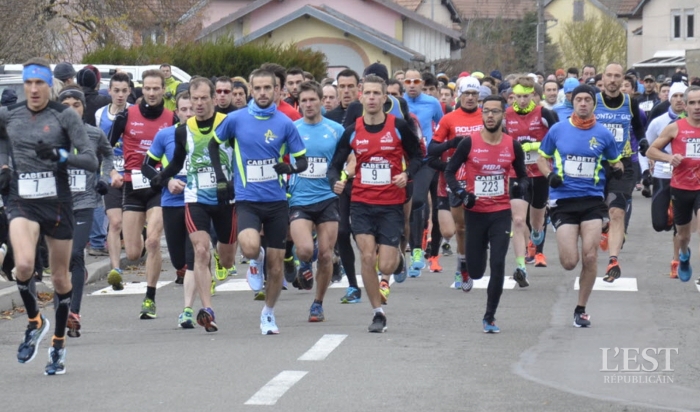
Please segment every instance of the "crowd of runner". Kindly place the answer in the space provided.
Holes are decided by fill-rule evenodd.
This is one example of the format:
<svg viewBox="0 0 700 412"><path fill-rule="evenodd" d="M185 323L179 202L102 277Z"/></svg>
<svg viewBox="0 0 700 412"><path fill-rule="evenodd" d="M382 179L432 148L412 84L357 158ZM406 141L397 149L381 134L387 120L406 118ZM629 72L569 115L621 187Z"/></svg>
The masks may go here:
<svg viewBox="0 0 700 412"><path fill-rule="evenodd" d="M324 299L329 285L346 277L349 285L340 303L358 303L363 298L356 271L354 247L359 250L360 276L373 313L369 332L387 331L386 306L391 283L421 276L422 271L442 272L441 257L455 255L456 271L450 285L467 293L490 269L483 332L499 333L495 317L505 281L507 254L511 241L515 265L512 279L522 288L530 286L527 265L547 267L544 245L549 222L554 229L562 268L572 270L582 261L579 294L573 313L574 327L590 327L586 305L597 276L598 248L608 253L609 262L602 280L612 283L622 275L621 257L635 189L652 198L652 226L657 231L673 231L670 277L686 282L692 277L689 245L692 219L700 206L700 88L681 69L670 78L639 75L612 62L598 74L593 66L560 70L545 78L542 74L461 73L452 78L411 69L390 74L384 64L370 64L361 75L349 68L319 83L304 70L266 63L246 77L194 77L185 85L174 80L167 64L145 72L137 89L128 74L117 72L110 79L107 98L99 90L99 71L90 65L76 73L69 64L61 63L52 71L48 62L39 58L26 62L23 74L26 102L2 101L0 112L0 191L5 209L0 218L0 256L5 277L16 280L29 320L18 354L19 363L32 361L51 324L39 308L34 282L48 265L54 289L55 322L45 374L65 374L66 337L81 337L81 299L86 278L84 255L92 231L100 232L104 215L107 219L108 282L116 291L124 288L120 263L122 247L130 261L145 256L147 288L138 318L156 319L156 286L162 270L161 239L164 233L177 284L183 284L184 300L178 326L216 332L219 328L211 297L218 283L237 273L235 263L248 262L247 280L255 300L264 301L259 324L263 335L279 334L274 309L283 288L316 289L307 321L324 322Z"/></svg>

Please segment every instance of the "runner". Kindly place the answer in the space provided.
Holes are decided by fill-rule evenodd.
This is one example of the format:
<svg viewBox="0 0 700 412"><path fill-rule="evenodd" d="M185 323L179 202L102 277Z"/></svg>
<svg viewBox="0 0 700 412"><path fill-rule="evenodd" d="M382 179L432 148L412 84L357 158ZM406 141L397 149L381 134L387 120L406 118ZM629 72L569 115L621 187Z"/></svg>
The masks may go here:
<svg viewBox="0 0 700 412"><path fill-rule="evenodd" d="M600 243L601 249L609 252L609 262L604 279L607 282L612 282L621 276L621 268L618 261L618 255L622 247L625 234L625 217L627 208L636 184L636 180L632 158L632 149L630 141L630 132L633 131L636 136L644 136L644 126L640 120L638 103L628 95L621 93L620 88L624 78L622 65L613 63L606 66L603 76L604 86L602 91L596 95L595 115L597 120L611 131L617 144L623 166L624 174L621 178L613 178L608 180L606 190L607 195L606 202L608 206L610 219L608 227L602 234ZM643 139L639 142L641 154L645 154L648 143Z"/></svg>
<svg viewBox="0 0 700 412"><path fill-rule="evenodd" d="M679 254L679 246L676 228L673 224L673 215L671 207L671 189L672 169L669 163L662 161L653 162L650 158L652 173L653 194L652 198L651 213L652 226L656 232L667 231L673 229L673 258L671 264L670 278L678 278ZM667 125L681 117L685 116L685 92L687 88L683 83L675 83L672 87L671 104L667 113L652 120L647 128L646 138L651 145L656 140ZM671 154L671 147L668 145L663 148L664 153Z"/></svg>
<svg viewBox="0 0 700 412"><path fill-rule="evenodd" d="M17 359L21 364L32 361L42 340L50 329L50 321L40 313L36 293L30 286L34 269L37 243L40 235L44 234L51 257L50 265L52 283L59 302L55 310L55 329L45 370L46 375L65 374L65 334L72 294L72 286L68 271L71 254L74 223L67 165L94 172L98 169L98 162L82 121L75 111L50 100L53 79L49 62L41 58L34 58L24 64L23 73L24 91L27 101L0 108L0 129L6 129L0 142L0 191L7 199L5 207L9 222L9 232L13 250L17 285L29 320L24 338L18 349ZM72 146L78 154L70 150Z"/></svg>
<svg viewBox="0 0 700 412"><path fill-rule="evenodd" d="M339 216L338 207L338 198L331 189L326 174L338 142L344 131L343 127L337 123L322 117L321 110L323 93L321 87L315 82L303 82L299 87L299 102L304 118L294 122L307 149L307 155L309 166L305 172L292 176L289 187L290 225L290 233L296 247L296 253L300 263L297 282L303 289L310 290L313 286L312 259L314 252L314 241L313 236L314 226L317 235L318 255L315 298L310 309L308 322L323 322L325 318L322 304L327 289L330 283L333 270L333 251L337 237Z"/></svg>
<svg viewBox="0 0 700 412"><path fill-rule="evenodd" d="M70 188L72 195L75 226L70 265L71 281L73 288L69 315L67 324L69 337L81 337L81 320L80 311L84 285L87 279L87 271L85 265L85 245L88 241L93 221L93 212L101 200L101 196L107 192L108 188L107 177L113 170L113 152L105 134L102 130L86 123L85 127L93 149L101 161L101 175L78 168L69 168ZM79 86L66 86L59 95L59 102L65 106L73 109L82 118L85 105L85 97ZM56 308L59 304L58 294L54 294L54 304Z"/></svg>
<svg viewBox="0 0 700 412"><path fill-rule="evenodd" d="M516 139L501 132L507 102L502 97L493 95L485 98L481 111L483 118L483 129L464 138L460 143L445 169L445 177L453 193L459 198L466 209L464 219L468 228L466 239L467 269L472 279L482 279L487 265L486 254L490 248L490 276L486 309L482 322L484 333L497 333L501 331L495 323L495 316L502 292L505 276L505 264L510 236L511 217L509 192L528 191L529 181L525 166L525 156L522 148ZM462 186L456 176L463 168L466 176L466 186ZM507 180L513 169L517 177L517 182L508 187Z"/></svg>
<svg viewBox="0 0 700 412"><path fill-rule="evenodd" d="M650 149L649 155L650 159L669 163L672 167L671 190L671 198L673 202L673 219L678 232L679 256L678 278L683 282L689 281L692 276L692 268L690 264L690 257L691 221L700 208L700 182L696 176L700 167L700 86L691 86L686 89L684 97L687 116L669 124L655 141ZM671 154L663 152L664 147L671 145Z"/></svg>
<svg viewBox="0 0 700 412"><path fill-rule="evenodd" d="M142 255L144 244L142 231L147 222L147 229L145 245L147 253L146 260L147 289L140 313L140 319L156 319L156 308L155 299L157 282L160 276L162 261L160 250L160 241L163 231L162 209L160 205L161 197L161 190L153 190L148 180L140 171L145 155L158 131L175 124L176 120L174 113L164 107L163 95L165 88L165 77L160 70L148 70L143 73L143 98L140 104L131 106L116 116L110 134L110 142L113 147L122 139L125 169L124 180L123 215L123 236L127 259L136 260Z"/></svg>
<svg viewBox="0 0 700 412"><path fill-rule="evenodd" d="M342 171L350 153L354 151L356 158L355 176L351 196L351 219L353 232L362 255L361 273L366 292L373 310L373 319L368 331L380 333L386 331L386 317L382 308L382 295L377 273L396 273L403 263L402 254L398 249L400 243L404 225L403 205L406 199L406 184L422 164L420 145L417 137L405 121L383 111L383 106L386 98L386 84L382 78L375 75L367 75L364 80L361 100L364 108L364 114L353 126L347 127L340 140L328 172L329 183L336 194L342 193L346 184ZM403 170L404 157L409 159L408 168ZM388 290L388 284L381 285Z"/></svg>
<svg viewBox="0 0 700 412"><path fill-rule="evenodd" d="M225 203L230 201L235 187L238 239L242 253L251 260L247 276L250 287L255 291L263 290L265 274L267 274L265 305L261 315L261 330L264 335L279 334L274 314L274 307L282 289L283 277L283 265L289 218L287 199L283 175L304 172L307 168L306 150L297 130L289 119L278 112L273 99L279 91L276 74L259 68L251 74L251 86L253 97L246 110L240 110L230 114L217 128L208 146L212 164L216 175L218 201ZM234 186L230 183L221 167L219 144L233 139L235 158L233 170ZM288 152L296 164L281 163L280 159ZM260 230L264 230L267 246L267 253L261 246Z"/></svg>
<svg viewBox="0 0 700 412"><path fill-rule="evenodd" d="M573 322L574 327L590 327L590 317L586 312L586 305L596 279L597 269L597 248L603 221L607 216L607 208L604 201L605 171L602 166L603 159L607 159L611 166L614 176L622 176L624 166L620 159L619 145L606 127L596 121L594 110L596 102L596 94L594 89L587 85L580 85L571 92L574 112L568 121L559 122L551 128L540 145L538 164L541 173L546 176L551 188L549 204L552 222L555 228L560 260L565 270L573 270L579 262L578 240L580 236L582 242L580 254L582 263L579 285L578 303L574 311Z"/></svg>
<svg viewBox="0 0 700 412"><path fill-rule="evenodd" d="M232 267L235 253L235 233L233 225L234 211L230 201L219 204L216 192L216 177L207 149L216 129L225 119L226 115L215 112L215 86L207 78L196 78L190 82L189 88L190 98L194 108L195 116L189 119L175 130L175 148L171 164L162 172L152 179L151 183L156 185L167 181L186 167L185 206L185 220L194 252L194 276L202 305L197 317L197 323L208 332L216 332L218 328L211 302L209 287L212 277L210 269L211 255L210 251L211 237L209 233L212 223L216 233L219 259L224 267ZM228 181L230 177L232 151L229 145L217 148L224 175ZM191 306L184 309L185 317L192 311Z"/></svg>
<svg viewBox="0 0 700 412"><path fill-rule="evenodd" d="M230 77L223 76L216 79L215 91L216 101L215 111L219 113L227 114L238 109L233 103L233 83ZM180 122L185 125L185 119Z"/></svg>

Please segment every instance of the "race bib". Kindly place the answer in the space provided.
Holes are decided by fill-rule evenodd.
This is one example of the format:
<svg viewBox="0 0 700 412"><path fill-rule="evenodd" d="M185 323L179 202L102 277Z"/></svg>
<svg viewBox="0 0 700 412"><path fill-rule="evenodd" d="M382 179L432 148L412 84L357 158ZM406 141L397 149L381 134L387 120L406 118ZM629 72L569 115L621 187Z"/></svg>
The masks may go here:
<svg viewBox="0 0 700 412"><path fill-rule="evenodd" d="M189 156L187 156L183 164L183 166L181 170L177 173L177 176L187 176L187 172L189 168L190 162Z"/></svg>
<svg viewBox="0 0 700 412"><path fill-rule="evenodd" d="M299 173L300 176L304 178L315 179L321 179L326 178L328 167L327 159L324 157L308 157L308 168L303 172Z"/></svg>
<svg viewBox="0 0 700 412"><path fill-rule="evenodd" d="M368 185L386 185L391 184L391 166L387 163L363 163L361 166L361 183Z"/></svg>
<svg viewBox="0 0 700 412"><path fill-rule="evenodd" d="M496 175L494 176L476 176L474 183L474 194L478 197L491 197L505 195L505 180L503 175Z"/></svg>
<svg viewBox="0 0 700 412"><path fill-rule="evenodd" d="M198 189L209 189L216 188L217 183L216 180L216 175L212 167L202 167L197 169L197 185ZM228 175L226 166L222 166L222 168L224 175Z"/></svg>
<svg viewBox="0 0 700 412"><path fill-rule="evenodd" d="M20 197L28 199L34 199L50 197L54 197L57 195L57 191L55 177L53 172L35 172L33 173L20 173L18 181L18 192Z"/></svg>
<svg viewBox="0 0 700 412"><path fill-rule="evenodd" d="M700 141L696 141L698 142L687 142L686 145L686 152L685 157L692 158L700 158ZM695 140L700 140L698 139L692 139Z"/></svg>
<svg viewBox="0 0 700 412"><path fill-rule="evenodd" d="M567 176L577 178L594 178L595 173L596 162L591 162L572 160L566 160L564 164L564 172Z"/></svg>
<svg viewBox="0 0 700 412"><path fill-rule="evenodd" d="M71 169L69 172L69 178L70 188L71 192L82 192L86 191L86 174L85 170Z"/></svg>
<svg viewBox="0 0 700 412"><path fill-rule="evenodd" d="M663 174L669 175L671 174L673 169L670 163L662 162L657 162L654 166L659 168L659 172Z"/></svg>
<svg viewBox="0 0 700 412"><path fill-rule="evenodd" d="M639 103L639 105L640 109L646 112L647 112L651 111L654 105L654 102L649 100Z"/></svg>
<svg viewBox="0 0 700 412"><path fill-rule="evenodd" d="M274 165L278 162L274 159L264 159L260 160L248 160L246 166L247 183L254 183L270 181L278 179L278 175L274 169Z"/></svg>
<svg viewBox="0 0 700 412"><path fill-rule="evenodd" d="M122 173L124 172L124 157L122 156L115 156L114 159L113 164L116 171Z"/></svg>
<svg viewBox="0 0 700 412"><path fill-rule="evenodd" d="M529 151L525 152L525 164L536 164L540 156L538 151Z"/></svg>
<svg viewBox="0 0 700 412"><path fill-rule="evenodd" d="M623 142L624 140L623 127L621 124L604 124L605 127L610 131L613 136L615 141L618 142Z"/></svg>
<svg viewBox="0 0 700 412"><path fill-rule="evenodd" d="M132 170L131 174L132 180L132 186L133 190L140 190L150 188L150 181L146 177L142 175L141 171Z"/></svg>

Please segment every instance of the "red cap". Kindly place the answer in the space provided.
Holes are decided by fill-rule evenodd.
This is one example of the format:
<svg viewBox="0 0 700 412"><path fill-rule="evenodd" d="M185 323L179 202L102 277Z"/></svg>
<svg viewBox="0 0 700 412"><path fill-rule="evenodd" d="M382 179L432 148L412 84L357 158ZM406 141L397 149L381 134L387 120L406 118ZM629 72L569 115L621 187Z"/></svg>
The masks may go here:
<svg viewBox="0 0 700 412"><path fill-rule="evenodd" d="M560 75L566 75L566 72L562 69L557 69L555 73L555 75L559 76Z"/></svg>
<svg viewBox="0 0 700 412"><path fill-rule="evenodd" d="M470 73L466 71L464 71L459 74L458 78L466 77L470 76Z"/></svg>

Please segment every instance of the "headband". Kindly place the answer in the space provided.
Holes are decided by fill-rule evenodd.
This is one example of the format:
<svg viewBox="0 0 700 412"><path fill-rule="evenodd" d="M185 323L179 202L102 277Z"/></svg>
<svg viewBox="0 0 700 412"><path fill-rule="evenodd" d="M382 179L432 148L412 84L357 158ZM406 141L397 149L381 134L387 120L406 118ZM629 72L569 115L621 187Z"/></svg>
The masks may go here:
<svg viewBox="0 0 700 412"><path fill-rule="evenodd" d="M68 98L73 98L81 101L84 109L86 105L85 96L83 92L79 90L75 89L67 89L60 92L58 97L58 101L61 102Z"/></svg>
<svg viewBox="0 0 700 412"><path fill-rule="evenodd" d="M45 82L51 87L53 86L53 78L51 69L47 67L35 64L31 64L23 67L23 81L26 81L30 79L39 79Z"/></svg>
<svg viewBox="0 0 700 412"><path fill-rule="evenodd" d="M527 88L519 84L518 84L513 87L513 93L520 95L532 94L536 90L532 87Z"/></svg>

